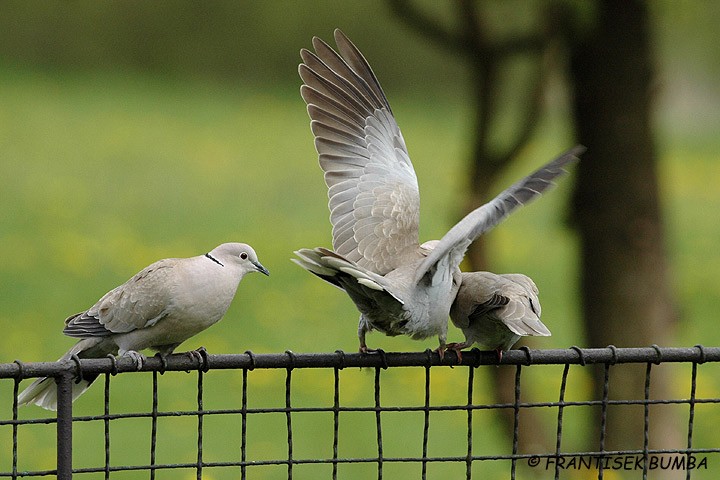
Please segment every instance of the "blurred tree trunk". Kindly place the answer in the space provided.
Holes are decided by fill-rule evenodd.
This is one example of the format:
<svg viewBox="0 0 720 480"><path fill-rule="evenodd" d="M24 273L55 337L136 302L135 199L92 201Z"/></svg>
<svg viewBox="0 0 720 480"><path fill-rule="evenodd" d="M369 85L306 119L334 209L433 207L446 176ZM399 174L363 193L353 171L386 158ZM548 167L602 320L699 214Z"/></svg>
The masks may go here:
<svg viewBox="0 0 720 480"><path fill-rule="evenodd" d="M445 26L409 0L387 0L398 18L452 53L463 56L470 66L476 114L472 132L474 141L470 165L471 191L468 211L487 201L489 191L501 170L528 140L539 117L542 82L542 56L559 30L576 31L566 38L570 54L571 81L574 92L574 111L579 141L589 148L579 165L572 217L581 241L582 307L590 346L672 344L675 314L667 281L667 270L654 148L650 120L652 70L646 4L639 0L607 0L574 7L584 9L585 29L581 31L569 5L562 2L545 4L551 13L543 18L541 31L502 40L491 38L479 10L490 5L470 0L457 0L452 4L459 17L455 27ZM609 409L606 449L642 448L643 406L614 406ZM526 108L515 120L521 126L512 137L500 145L490 139L498 120L499 107L513 95L526 95ZM677 448L681 445L671 409L651 409L651 448ZM521 91L504 89L498 72L520 53L537 63L536 75ZM610 398L643 399L644 366L633 370L623 366L623 376L610 377ZM540 424L532 414L523 418L520 449L543 448ZM650 393L655 398L672 398L671 379L656 368ZM469 254L471 270L488 269L483 238L474 243ZM501 376L495 372L495 388L500 402L513 402L512 379ZM597 433L587 440L595 447L599 438Z"/></svg>
<svg viewBox="0 0 720 480"><path fill-rule="evenodd" d="M657 171L657 158L652 136L651 114L653 69L649 41L647 2L639 0L604 0L595 2L596 14L592 27L570 40L570 67L574 92L574 112L578 138L588 149L579 165L573 200L573 222L577 229L581 244L581 308L591 346L644 346L652 344L672 344L675 312L668 285L667 268ZM607 449L642 448L643 410L640 405L611 408L608 415ZM651 448L677 448L681 446L671 409L651 409ZM623 367L623 377L611 378L610 398L643 399L645 367L631 369ZM651 389L654 398L672 398L671 377L655 373Z"/></svg>

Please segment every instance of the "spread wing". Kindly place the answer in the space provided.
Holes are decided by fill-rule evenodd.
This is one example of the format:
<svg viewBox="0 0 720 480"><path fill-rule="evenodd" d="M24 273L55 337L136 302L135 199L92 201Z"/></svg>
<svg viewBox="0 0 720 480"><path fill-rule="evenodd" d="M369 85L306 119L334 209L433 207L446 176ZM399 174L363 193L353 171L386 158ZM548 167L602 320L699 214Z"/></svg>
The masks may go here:
<svg viewBox="0 0 720 480"><path fill-rule="evenodd" d="M472 211L447 232L419 267L416 273L417 282L442 258L449 255L458 266L470 244L483 233L490 230L497 225L516 209L537 197L554 184L554 180L566 173L565 167L569 164L578 160L578 156L585 150L583 146L576 146L531 174L507 188L491 201Z"/></svg>
<svg viewBox="0 0 720 480"><path fill-rule="evenodd" d="M168 276L173 275L174 259L165 259L157 262L145 268L126 282L107 293L92 307L86 311L69 317L65 322L64 333L69 336L82 338L106 336L117 333L124 333L151 326L166 316L171 297L170 290L172 282L168 280Z"/></svg>
<svg viewBox="0 0 720 480"><path fill-rule="evenodd" d="M402 135L386 98L371 68L361 53L340 30L335 30L335 38L339 54L319 38L312 39L316 54L304 49L300 53L303 61L299 68L299 73L304 83L300 89L307 106L320 163L328 188L330 217L333 228L333 247L338 254L362 267L382 275L395 268L409 257L418 258L419 234L419 193L417 179Z"/></svg>

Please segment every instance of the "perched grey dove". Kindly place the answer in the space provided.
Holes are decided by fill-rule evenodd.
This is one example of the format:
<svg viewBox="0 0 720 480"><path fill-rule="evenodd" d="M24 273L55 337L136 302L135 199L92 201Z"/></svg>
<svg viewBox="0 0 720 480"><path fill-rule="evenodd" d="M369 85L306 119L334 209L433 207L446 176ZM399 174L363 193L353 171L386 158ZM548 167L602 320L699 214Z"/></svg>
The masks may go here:
<svg viewBox="0 0 720 480"><path fill-rule="evenodd" d="M268 270L260 263L254 250L248 245L240 243L225 243L203 255L189 258L173 258L160 260L143 269L126 282L107 293L89 310L67 317L63 334L81 339L60 360L67 360L73 355L83 358L101 358L111 354L129 355L138 362L138 369L142 366L143 356L137 352L144 349L152 349L163 355L168 355L184 341L218 322L226 312L244 275L256 271L269 275ZM18 396L18 405L34 403L49 410L57 410L57 395L55 382L47 377L36 380ZM88 388L95 377L86 376L78 383L73 383L73 401Z"/></svg>
<svg viewBox="0 0 720 480"><path fill-rule="evenodd" d="M497 274L479 271L479 272L463 272L461 285L450 311L450 317L454 325L462 330L465 336L465 342L448 344L448 348L457 351L477 343L495 350L501 360L503 351L509 350L522 336L550 336L551 332L547 328L540 320L541 312L537 286L530 278L522 274Z"/></svg>
<svg viewBox="0 0 720 480"><path fill-rule="evenodd" d="M418 340L438 335L440 356L445 352L449 310L459 287L460 277L459 265L468 247L478 236L494 227L519 206L539 195L551 185L554 179L565 173L564 167L575 160L582 148L576 147L510 187L491 201L468 214L438 241L419 243L419 193L417 179L402 136L387 100L371 68L361 53L339 29L334 31L339 54L317 37L313 38L315 53L302 49L299 70L302 81L301 94L307 105L320 162L328 189L334 251L322 248L297 250L296 263L323 279L347 292L361 313L358 331L361 352L368 351L365 339L367 331L378 330L391 336L404 334Z"/></svg>

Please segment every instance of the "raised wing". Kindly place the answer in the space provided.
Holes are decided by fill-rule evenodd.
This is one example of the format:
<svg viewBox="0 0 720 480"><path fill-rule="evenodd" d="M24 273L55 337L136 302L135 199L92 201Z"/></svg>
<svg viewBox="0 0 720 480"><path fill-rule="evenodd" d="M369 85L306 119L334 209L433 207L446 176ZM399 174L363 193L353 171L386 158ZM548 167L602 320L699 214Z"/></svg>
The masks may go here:
<svg viewBox="0 0 720 480"><path fill-rule="evenodd" d="M458 266L469 246L476 238L496 226L517 208L533 200L554 184L554 180L567 173L566 166L573 162L578 161L578 156L586 149L581 146L576 146L531 174L512 185L501 193L491 201L472 211L447 232L418 268L415 280L419 281L443 256L450 256L454 264Z"/></svg>
<svg viewBox="0 0 720 480"><path fill-rule="evenodd" d="M304 49L300 53L303 61L298 69L304 83L300 93L307 104L320 164L328 187L330 218L333 228L333 247L338 254L362 267L383 275L410 258L418 258L419 232L419 193L417 179L402 136L387 100L371 68L361 53L340 30L335 30L335 37L339 54L319 38L313 38L314 53Z"/></svg>
<svg viewBox="0 0 720 480"><path fill-rule="evenodd" d="M82 338L106 336L117 333L124 333L148 327L153 325L166 316L171 296L169 289L172 283L165 280L172 270L175 263L173 259L166 259L155 263L147 267L126 282L107 293L92 307L86 311L68 318L63 333L69 336Z"/></svg>

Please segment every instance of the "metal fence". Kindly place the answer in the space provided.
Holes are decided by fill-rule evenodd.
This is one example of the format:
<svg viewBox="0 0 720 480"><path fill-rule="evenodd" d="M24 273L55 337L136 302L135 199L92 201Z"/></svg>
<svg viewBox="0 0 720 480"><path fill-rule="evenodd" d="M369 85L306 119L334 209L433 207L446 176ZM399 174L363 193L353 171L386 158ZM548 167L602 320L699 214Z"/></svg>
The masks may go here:
<svg viewBox="0 0 720 480"><path fill-rule="evenodd" d="M270 466L282 469L281 478L347 478L343 471L348 465L363 464L378 478L400 478L389 470L396 464L412 465L417 473L412 478L451 478L446 475L431 476L431 471L463 468L465 479L487 477L478 470L489 464L505 478L528 478L519 470L541 469L540 478L563 478L569 470L587 470L602 480L609 470L633 470L634 478L656 478L655 470L679 470L683 478L698 478L706 471L720 473L720 434L698 447L695 443L697 424L712 425L720 418L720 399L715 392L718 369L702 373L720 361L720 348L696 346L691 348L620 348L545 350L520 349L507 352L499 364L494 352L464 351L461 361L451 352L442 361L434 352L361 354L338 352L323 354L257 354L215 355L204 353L195 357L184 354L149 358L138 375L151 380L151 409L138 412L113 412L110 390L115 375L137 370L131 358L75 359L62 362L0 364L0 383L13 386L0 391L0 447L8 460L0 463L0 478L43 477L74 478L173 478L177 474L216 478L220 472L231 472L227 478L259 478L258 469ZM642 447L629 450L606 449L607 411L616 406L632 406L643 411ZM194 462L158 462L159 421L189 419L194 423L192 434ZM29 470L17 452L33 447L24 444L24 430L39 424L55 426L56 462L52 469ZM151 422L145 462L141 464L119 464L114 460L127 443L113 439L111 432L117 423L130 418ZM58 411L50 417L34 417L41 409L17 406L16 399L21 380L42 376L55 377L58 391ZM682 409L683 444L673 449L650 449L651 407L672 406ZM325 442L329 456L310 458L297 453L300 440L293 437L300 414L321 413L332 420ZM195 408L177 411L159 408L160 385L174 380L159 376L170 371L196 372ZM387 386L386 375L401 366L417 370L424 378L424 399L414 404L396 404L380 394ZM283 455L276 458L258 455L248 435L248 421L258 415L276 414L285 418L280 437L271 440L282 443ZM531 410L551 411L554 448L543 452L521 451L523 412ZM507 413L510 420L513 437L506 443L507 451L482 454L477 441L486 434L477 428L477 417L487 411ZM71 384L82 375L100 374L96 384L105 384L103 414L87 416L73 416ZM284 377L284 402L274 406L250 406L247 393L254 372L273 368ZM319 388L332 394L332 404L305 402L295 405L293 376L304 369L326 369L333 384ZM442 412L455 412L465 417L464 425L452 434L462 439L462 451L440 456L430 452L431 432ZM514 383L514 400L504 403L478 402L479 371L504 368ZM205 407L205 393L218 370L233 371L241 377L235 406L217 409ZM104 462L96 465L73 466L73 430L82 424L96 425L95 442L104 445ZM680 398L652 398L653 372L661 365L674 364L685 368L679 387L688 389ZM598 433L592 449L569 448L567 413L586 409ZM205 423L215 416L240 427L230 441L237 458L217 460L208 443L211 434ZM541 365L556 365L559 378L551 401L528 401L522 391L527 379L540 374ZM613 398L610 392L611 379L623 377L623 370L634 363L645 369L642 398ZM345 375L359 367L365 369L373 392L367 404L346 405L341 402L341 387L348 387ZM406 434L407 443L415 454L390 455L385 449L387 436L399 436L389 415L416 415L421 428ZM593 369L601 381L601 393L579 400L567 400L570 369ZM464 400L441 405L431 402L431 377L451 375L464 377L461 387ZM372 446L356 453L339 433L351 413L365 414L363 428L372 430ZM304 475L303 466L321 465L323 474ZM139 432L131 437L138 441Z"/></svg>

